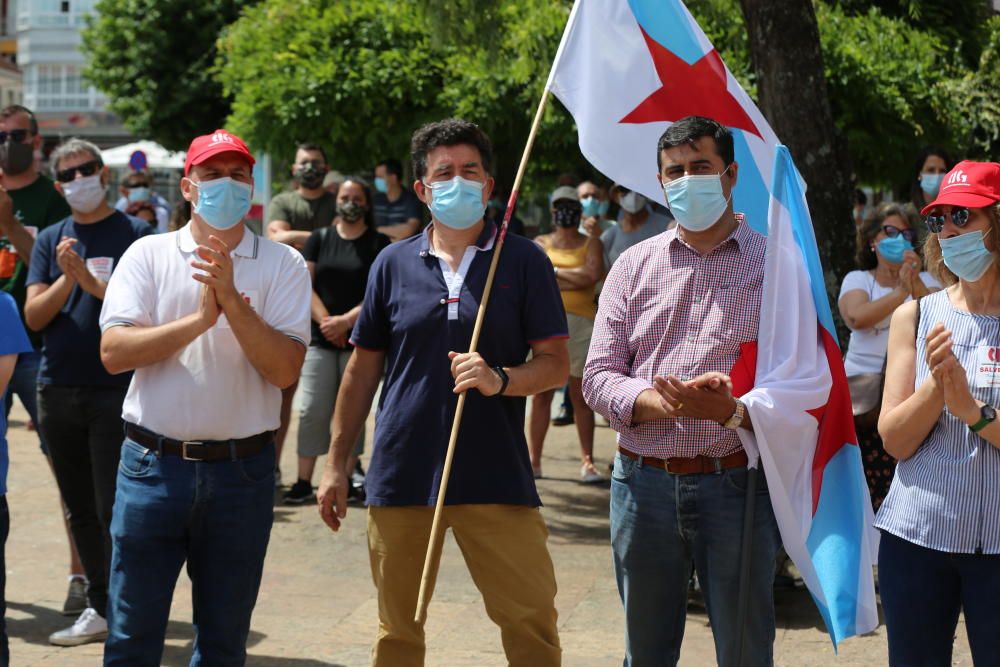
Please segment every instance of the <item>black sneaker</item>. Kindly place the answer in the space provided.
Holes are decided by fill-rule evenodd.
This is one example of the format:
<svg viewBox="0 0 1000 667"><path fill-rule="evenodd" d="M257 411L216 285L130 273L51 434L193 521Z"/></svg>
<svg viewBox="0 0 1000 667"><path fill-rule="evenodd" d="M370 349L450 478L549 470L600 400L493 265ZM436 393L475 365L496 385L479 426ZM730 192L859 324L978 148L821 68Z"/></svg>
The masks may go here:
<svg viewBox="0 0 1000 667"><path fill-rule="evenodd" d="M297 505L306 503L316 499L316 497L310 481L300 479L295 482L283 496L283 502L286 504L293 504Z"/></svg>
<svg viewBox="0 0 1000 667"><path fill-rule="evenodd" d="M551 420L551 424L555 426L562 426L569 425L574 423L574 418L571 410L569 410L564 406L562 406L556 416Z"/></svg>
<svg viewBox="0 0 1000 667"><path fill-rule="evenodd" d="M363 480L357 484L353 479L348 487L348 505L354 505L363 506L366 499L366 492L365 492Z"/></svg>

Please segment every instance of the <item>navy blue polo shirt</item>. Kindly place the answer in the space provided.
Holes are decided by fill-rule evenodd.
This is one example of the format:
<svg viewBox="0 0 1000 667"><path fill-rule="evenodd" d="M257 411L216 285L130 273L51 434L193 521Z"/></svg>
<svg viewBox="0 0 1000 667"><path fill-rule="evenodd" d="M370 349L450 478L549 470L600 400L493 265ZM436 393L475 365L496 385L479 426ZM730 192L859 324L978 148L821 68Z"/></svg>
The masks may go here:
<svg viewBox="0 0 1000 667"><path fill-rule="evenodd" d="M109 374L100 360L100 337L99 317L103 302L75 284L63 307L42 331L43 347L38 380L39 384L71 386L95 386L128 387L132 373ZM89 224L77 224L71 216L42 230L35 241L26 285L39 283L51 285L62 275L56 256L57 245L64 236L78 239L73 249L86 262L91 273L106 281L128 247L138 238L152 233L156 230L145 221L115 211L105 219Z"/></svg>
<svg viewBox="0 0 1000 667"><path fill-rule="evenodd" d="M427 232L393 244L379 254L372 267L361 312L350 341L357 347L386 352L387 370L376 416L373 454L366 477L367 503L376 506L435 505L457 400L447 352L467 352L492 256L496 227L489 222L475 245L484 250L475 252L456 298L450 293L438 258L431 252ZM476 390L468 391L446 499L446 504L473 504L492 503L539 506L524 433L525 397L485 397ZM525 363L531 343L567 336L566 318L551 264L541 249L528 239L509 234L503 247L477 350L490 366L517 366Z"/></svg>

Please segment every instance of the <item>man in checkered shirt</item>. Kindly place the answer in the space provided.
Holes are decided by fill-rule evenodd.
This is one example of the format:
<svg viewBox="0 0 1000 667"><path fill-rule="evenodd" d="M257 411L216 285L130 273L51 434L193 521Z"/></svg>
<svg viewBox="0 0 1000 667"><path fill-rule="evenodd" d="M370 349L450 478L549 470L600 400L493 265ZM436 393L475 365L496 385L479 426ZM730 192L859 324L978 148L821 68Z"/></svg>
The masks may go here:
<svg viewBox="0 0 1000 667"><path fill-rule="evenodd" d="M677 664L685 622L688 583L693 565L703 589L720 667L735 664L741 538L747 478L747 459L736 429L752 429L748 412L735 396L750 389L752 378L736 369L754 365L741 356L753 350L757 340L766 239L733 210L732 194L739 172L730 131L712 119L692 116L673 123L660 138L657 148L658 177L678 226L628 249L611 268L602 293L583 381L585 401L608 419L619 435L611 489L611 535L617 581L626 616L625 667ZM781 542L763 475L757 488L744 665L771 665L775 625L772 591L775 557Z"/></svg>

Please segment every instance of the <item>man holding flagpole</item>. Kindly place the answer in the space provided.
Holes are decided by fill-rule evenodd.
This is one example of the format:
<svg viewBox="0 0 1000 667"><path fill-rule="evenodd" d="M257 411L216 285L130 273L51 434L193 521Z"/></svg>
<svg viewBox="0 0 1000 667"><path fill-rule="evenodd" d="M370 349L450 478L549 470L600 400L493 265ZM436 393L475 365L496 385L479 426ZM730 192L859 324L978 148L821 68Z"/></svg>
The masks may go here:
<svg viewBox="0 0 1000 667"><path fill-rule="evenodd" d="M732 193L739 174L731 131L710 118L691 116L672 123L659 139L657 149L658 177L678 226L625 251L609 272L602 294L582 387L589 406L607 417L619 435L619 450L612 475L611 532L616 577L626 616L626 667L677 664L685 622L688 580L693 565L702 585L720 666L730 667L737 659L737 615L748 459L737 430L753 430L746 407L737 397L752 387L752 377L739 377L733 372L758 336L766 242L733 207ZM780 540L766 482L761 475L755 495L748 606L742 664L771 665L775 625L772 591L775 558Z"/></svg>
<svg viewBox="0 0 1000 667"><path fill-rule="evenodd" d="M320 515L332 530L338 530L346 512L349 475L346 464L386 368L376 422L373 454L366 479L369 552L373 578L378 590L379 628L372 654L373 667L418 667L424 664L424 630L413 618L458 393L467 393L442 519L451 528L490 617L499 627L508 664L517 667L555 667L561 660L554 601L556 584L524 434L525 397L562 386L568 377L567 324L549 258L531 241L514 235L505 240L477 352L467 353L500 229L482 219L493 187L491 145L485 134L473 123L451 118L418 129L412 140L414 191L431 212L433 222L423 234L394 244L381 253L372 267L362 309L350 339L355 349L344 374L335 410L330 453L318 495Z"/></svg>

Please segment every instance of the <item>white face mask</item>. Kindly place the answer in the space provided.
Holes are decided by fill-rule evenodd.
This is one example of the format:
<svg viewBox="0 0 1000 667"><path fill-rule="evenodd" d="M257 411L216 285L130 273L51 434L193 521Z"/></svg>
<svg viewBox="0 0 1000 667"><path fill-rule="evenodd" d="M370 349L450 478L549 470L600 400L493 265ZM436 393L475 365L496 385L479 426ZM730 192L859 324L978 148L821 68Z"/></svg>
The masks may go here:
<svg viewBox="0 0 1000 667"><path fill-rule="evenodd" d="M621 207L627 212L631 214L635 214L645 207L647 200L644 196L634 191L631 191L626 194L621 196L619 202Z"/></svg>
<svg viewBox="0 0 1000 667"><path fill-rule="evenodd" d="M97 209L105 196L106 188L101 182L101 174L93 174L93 175L76 179L72 181L61 184L63 193L71 209L87 214Z"/></svg>

